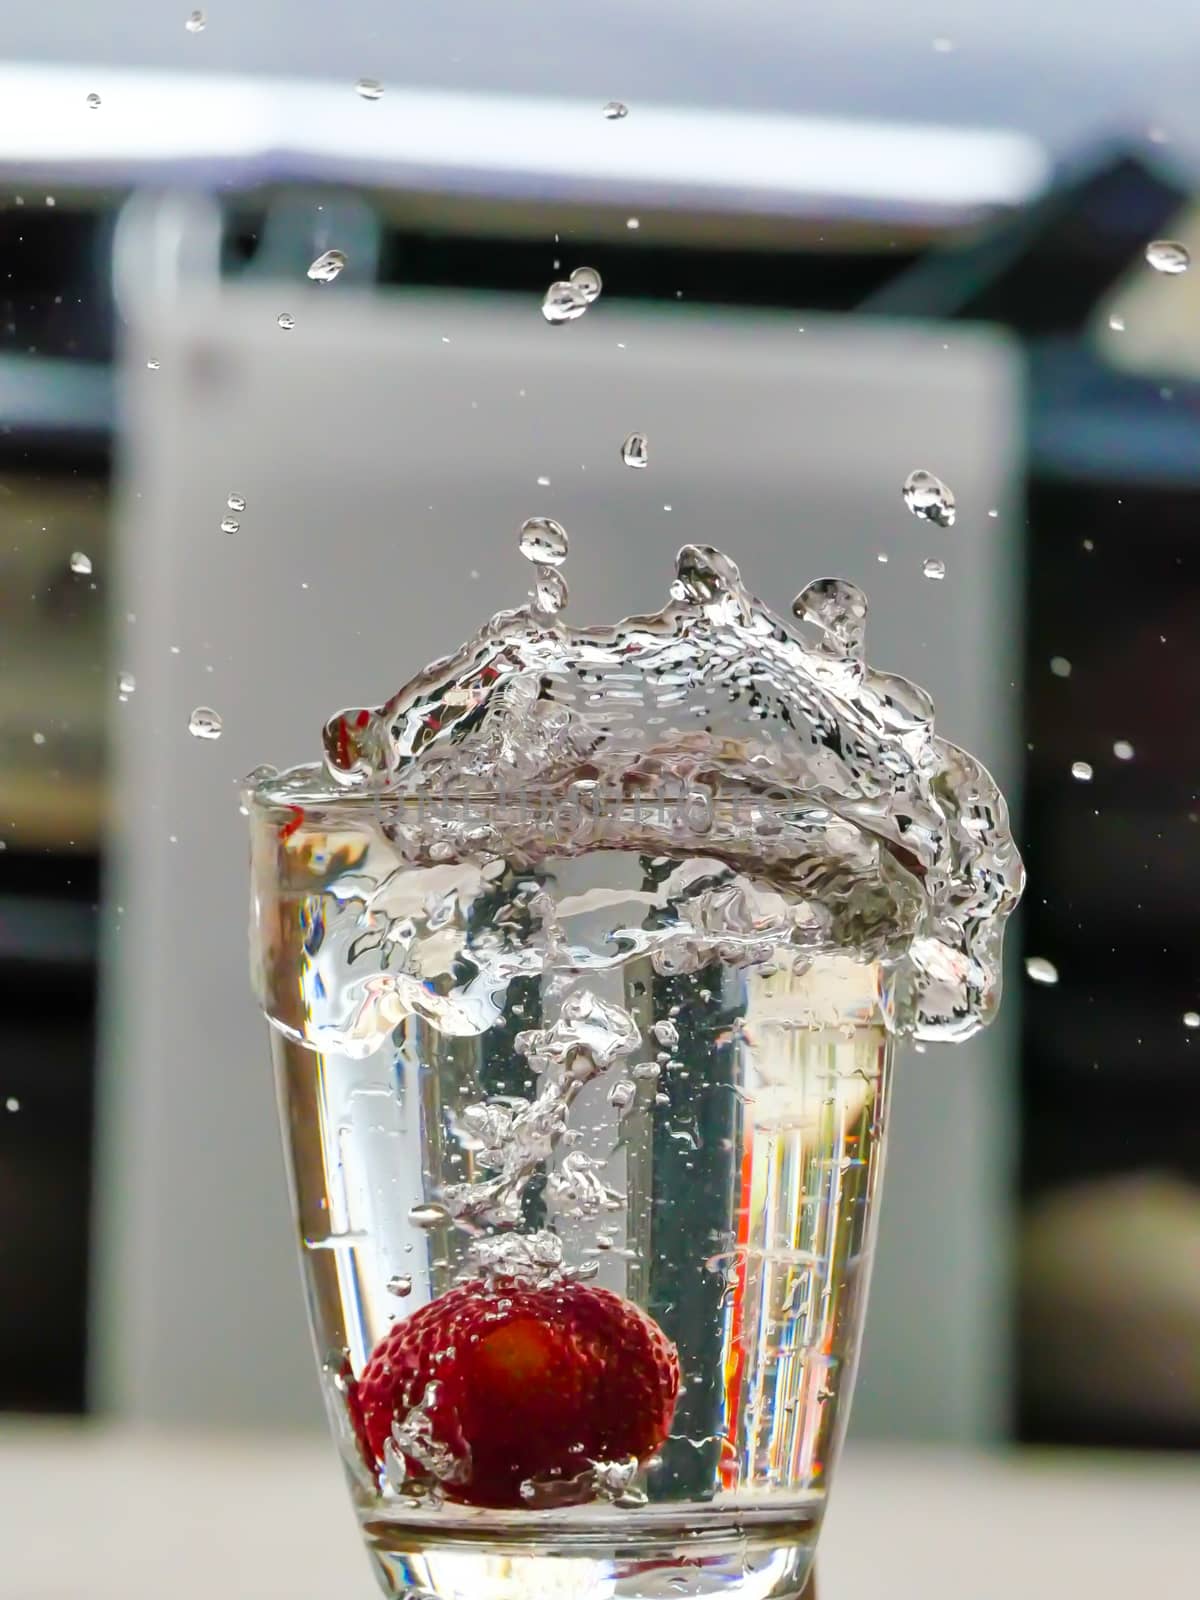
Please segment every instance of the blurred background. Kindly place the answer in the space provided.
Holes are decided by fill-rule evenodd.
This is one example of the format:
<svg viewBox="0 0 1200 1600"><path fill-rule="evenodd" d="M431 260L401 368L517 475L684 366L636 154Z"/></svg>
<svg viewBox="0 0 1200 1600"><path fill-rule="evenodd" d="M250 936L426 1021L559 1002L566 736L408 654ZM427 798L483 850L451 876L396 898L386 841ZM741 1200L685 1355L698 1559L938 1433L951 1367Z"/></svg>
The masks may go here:
<svg viewBox="0 0 1200 1600"><path fill-rule="evenodd" d="M137 1497L177 1466L171 1440L213 1436L212 1485L268 1475L268 1445L321 1427L292 1248L264 1038L245 980L245 853L236 779L256 763L315 759L322 719L340 704L374 703L524 590L515 529L536 512L568 525L576 620L658 605L682 541L717 542L776 610L810 577L836 570L871 595L870 658L931 690L942 730L990 764L1012 800L1030 876L1001 1023L966 1049L908 1052L899 1079L885 1221L844 1495L881 1493L893 1461L926 1460L931 1481L1024 1520L1021 1485L1059 1463L1090 1529L1104 1497L1160 1515L1200 1450L1200 802L1196 781L1200 480L1200 274L1154 271L1144 253L1155 238L1200 251L1199 16L1181 0L803 5L615 0L597 14L470 0L405 12L373 0L213 3L200 14L161 0L53 1L6 19L0 86L0 1189L0 1469L37 1510L69 1460ZM579 321L553 328L540 315L546 287L585 263L603 275L603 296ZM916 466L952 485L959 517L948 531L910 517L899 489ZM1031 1537L1025 1594L1057 1593L1064 1522ZM75 1595L14 1557L0 1538L0 1595ZM1137 1574L1174 1571L1166 1543L1140 1539ZM630 474L619 445L635 429L650 438L650 469ZM197 705L220 713L219 741L188 734ZM847 1554L831 1594L872 1579ZM331 248L347 258L333 282L307 272ZM227 1593L285 1593L242 1571Z"/></svg>

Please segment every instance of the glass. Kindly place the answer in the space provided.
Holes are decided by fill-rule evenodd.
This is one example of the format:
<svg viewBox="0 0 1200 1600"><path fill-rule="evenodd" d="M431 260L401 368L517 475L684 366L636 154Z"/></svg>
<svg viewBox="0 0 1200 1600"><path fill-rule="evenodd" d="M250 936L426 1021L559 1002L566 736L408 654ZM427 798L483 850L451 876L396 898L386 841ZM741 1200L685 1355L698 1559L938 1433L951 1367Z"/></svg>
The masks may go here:
<svg viewBox="0 0 1200 1600"><path fill-rule="evenodd" d="M681 895L748 882L706 851L681 809L670 855L581 847L437 861L405 854L405 801L323 797L290 775L251 788L253 965L271 1041L311 1321L329 1415L366 1543L385 1594L492 1600L539 1597L799 1596L806 1583L851 1397L871 1262L892 1050L886 973L850 952L797 961L797 950L750 939L712 959L683 959L651 938ZM452 1438L439 1407L459 1383L457 1348L418 1408L398 1409L383 1447L369 1397L372 1354L396 1327L465 1296L501 1306L523 1292L569 1317L611 1290L626 1320L645 1330L644 1312L677 1350L683 1380L666 1438L597 1458L595 1440L628 1437L642 1346L602 1352L610 1388L579 1404L570 1470L549 1442L558 1420L570 1423L569 1373L551 1363L517 1397L513 1477L481 1494L468 1476L491 1441ZM522 1126L558 1105L562 1115L521 1169ZM498 1185L515 1164L523 1174L507 1226L496 1226ZM574 1021L589 1050L556 1049ZM464 1431L507 1424L486 1407ZM505 973L500 990L480 978Z"/></svg>

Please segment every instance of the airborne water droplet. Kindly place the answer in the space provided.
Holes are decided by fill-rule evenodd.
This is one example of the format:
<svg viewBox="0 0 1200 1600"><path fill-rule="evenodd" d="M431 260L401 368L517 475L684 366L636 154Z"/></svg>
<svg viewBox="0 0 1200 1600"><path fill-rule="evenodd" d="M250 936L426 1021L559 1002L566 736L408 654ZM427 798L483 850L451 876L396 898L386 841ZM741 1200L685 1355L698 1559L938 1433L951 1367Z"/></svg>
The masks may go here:
<svg viewBox="0 0 1200 1600"><path fill-rule="evenodd" d="M240 513L245 511L247 503L245 497L235 493L231 493L227 499L227 505L229 510Z"/></svg>
<svg viewBox="0 0 1200 1600"><path fill-rule="evenodd" d="M533 592L534 605L537 610L549 616L554 616L566 606L568 598L568 590L566 580L560 571L554 566L541 565L537 569L537 576Z"/></svg>
<svg viewBox="0 0 1200 1600"><path fill-rule="evenodd" d="M1061 678L1068 678L1072 671L1072 665L1068 658L1057 654L1051 658L1049 663L1052 674Z"/></svg>
<svg viewBox="0 0 1200 1600"><path fill-rule="evenodd" d="M1145 260L1157 272L1168 275L1178 275L1187 271L1190 265L1190 254L1184 245L1177 241L1161 239L1152 241L1145 247Z"/></svg>
<svg viewBox="0 0 1200 1600"><path fill-rule="evenodd" d="M221 531L229 535L236 534L240 528L240 522L235 518L231 516L226 516L221 520L220 527Z"/></svg>
<svg viewBox="0 0 1200 1600"><path fill-rule="evenodd" d="M216 711L208 707L199 706L192 711L188 724L188 731L195 738L207 740L216 740L221 736L223 729L222 719Z"/></svg>
<svg viewBox="0 0 1200 1600"><path fill-rule="evenodd" d="M608 1097L609 1103L618 1109L623 1109L633 1102L637 1094L636 1084L627 1079L621 1079L612 1085Z"/></svg>
<svg viewBox="0 0 1200 1600"><path fill-rule="evenodd" d="M412 1292L413 1282L411 1275L404 1274L391 1277L387 1283L387 1291L394 1296L402 1298L406 1297Z"/></svg>
<svg viewBox="0 0 1200 1600"><path fill-rule="evenodd" d="M622 445L621 455L624 463L627 467L638 469L645 468L648 464L648 442L645 435L635 432L629 434Z"/></svg>
<svg viewBox="0 0 1200 1600"><path fill-rule="evenodd" d="M161 363L155 359L150 359L145 363L148 370L156 371L160 369Z"/></svg>
<svg viewBox="0 0 1200 1600"><path fill-rule="evenodd" d="M101 96L97 93L93 92L86 95L86 104L89 109L94 110L99 109L101 105Z"/></svg>
<svg viewBox="0 0 1200 1600"><path fill-rule="evenodd" d="M286 312L281 312L276 319L278 327L285 331L291 331L295 325L295 319L293 315Z"/></svg>
<svg viewBox="0 0 1200 1600"><path fill-rule="evenodd" d="M587 309L588 302L574 283L560 280L551 284L545 294L541 308L544 319L552 325L560 325L576 319L584 314Z"/></svg>
<svg viewBox="0 0 1200 1600"><path fill-rule="evenodd" d="M72 572L78 575L90 575L93 570L93 565L89 556L84 551L74 551L70 557L69 565Z"/></svg>
<svg viewBox="0 0 1200 1600"><path fill-rule="evenodd" d="M946 571L945 562L937 558L929 558L924 561L922 570L925 577L932 580L940 581L945 578Z"/></svg>
<svg viewBox="0 0 1200 1600"><path fill-rule="evenodd" d="M204 31L206 26L206 17L204 11L197 8L189 14L185 22L185 28L189 33L198 34Z"/></svg>
<svg viewBox="0 0 1200 1600"><path fill-rule="evenodd" d="M1116 758L1121 761L1132 761L1135 753L1133 745L1128 740L1116 740L1113 745L1113 752Z"/></svg>
<svg viewBox="0 0 1200 1600"><path fill-rule="evenodd" d="M1200 1029L1200 1012L1192 1011L1188 1011L1183 1014L1182 1020L1185 1027L1191 1030Z"/></svg>
<svg viewBox="0 0 1200 1600"><path fill-rule="evenodd" d="M1036 956L1025 959L1025 969L1028 976L1034 982L1045 985L1052 985L1058 983L1058 971L1052 962L1045 958Z"/></svg>
<svg viewBox="0 0 1200 1600"><path fill-rule="evenodd" d="M371 78L363 77L356 81L355 88L358 95L363 99L370 102L377 102L382 96L384 91L382 83L378 80Z"/></svg>
<svg viewBox="0 0 1200 1600"><path fill-rule="evenodd" d="M1070 771L1073 778L1081 782L1091 782L1094 775L1092 765L1085 761L1080 760L1072 763Z"/></svg>
<svg viewBox="0 0 1200 1600"><path fill-rule="evenodd" d="M612 100L605 104L602 109L602 114L606 120L620 120L628 117L628 107L620 101Z"/></svg>
<svg viewBox="0 0 1200 1600"><path fill-rule="evenodd" d="M956 514L956 503L954 494L948 486L933 474L923 469L916 469L907 476L902 488L902 494L905 504L913 515L928 520L941 527L953 526Z"/></svg>
<svg viewBox="0 0 1200 1600"><path fill-rule="evenodd" d="M562 525L552 518L539 516L528 519L522 524L519 535L519 547L521 555L535 564L555 567L562 564L568 554L568 535Z"/></svg>
<svg viewBox="0 0 1200 1600"><path fill-rule="evenodd" d="M322 284L333 282L340 274L347 264L347 256L340 249L329 249L315 259L306 270L308 278Z"/></svg>
<svg viewBox="0 0 1200 1600"><path fill-rule="evenodd" d="M121 671L118 675L117 683L119 694L127 696L133 694L136 689L136 680L134 674L128 671Z"/></svg>
<svg viewBox="0 0 1200 1600"><path fill-rule="evenodd" d="M1116 314L1108 316L1108 326L1111 331L1119 333L1126 331L1126 323L1124 318Z"/></svg>
<svg viewBox="0 0 1200 1600"><path fill-rule="evenodd" d="M590 305L599 297L602 290L602 280L598 270L589 266L580 266L571 272L569 281L586 304Z"/></svg>
<svg viewBox="0 0 1200 1600"><path fill-rule="evenodd" d="M631 231L637 231L640 227L640 219L635 216L632 216L627 219L626 224L627 229Z"/></svg>

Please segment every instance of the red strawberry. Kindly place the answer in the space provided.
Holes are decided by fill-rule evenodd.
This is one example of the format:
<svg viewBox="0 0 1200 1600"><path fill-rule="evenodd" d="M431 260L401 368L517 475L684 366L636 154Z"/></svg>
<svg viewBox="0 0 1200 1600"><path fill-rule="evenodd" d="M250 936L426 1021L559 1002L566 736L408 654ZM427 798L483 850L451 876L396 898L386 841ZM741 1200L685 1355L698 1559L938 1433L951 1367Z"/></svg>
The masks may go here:
<svg viewBox="0 0 1200 1600"><path fill-rule="evenodd" d="M522 1506L521 1484L527 1479L572 1479L586 1472L591 1461L650 1457L665 1440L674 1411L680 1379L677 1351L654 1321L634 1304L609 1291L575 1282L541 1286L505 1279L490 1287L477 1280L455 1287L393 1327L378 1344L348 1397L350 1414L367 1460L378 1467L396 1423L408 1474L427 1483L435 1476L447 1496L465 1503L496 1507Z"/></svg>

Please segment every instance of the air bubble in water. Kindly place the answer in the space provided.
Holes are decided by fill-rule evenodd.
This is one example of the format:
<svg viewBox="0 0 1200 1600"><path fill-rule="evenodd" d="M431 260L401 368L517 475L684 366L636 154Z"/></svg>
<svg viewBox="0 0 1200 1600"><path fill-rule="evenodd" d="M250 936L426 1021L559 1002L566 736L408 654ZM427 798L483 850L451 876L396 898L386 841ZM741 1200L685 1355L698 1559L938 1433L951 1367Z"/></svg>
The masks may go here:
<svg viewBox="0 0 1200 1600"><path fill-rule="evenodd" d="M235 493L231 493L227 499L227 507L231 511L240 513L245 511L247 503L245 497Z"/></svg>
<svg viewBox="0 0 1200 1600"><path fill-rule="evenodd" d="M1052 985L1058 982L1058 972L1055 966L1046 958L1034 956L1026 959L1025 964L1025 969L1028 976L1034 982L1045 985Z"/></svg>
<svg viewBox="0 0 1200 1600"><path fill-rule="evenodd" d="M371 78L364 77L357 80L355 87L356 93L363 99L370 102L377 102L382 96L384 91L382 83L378 80Z"/></svg>
<svg viewBox="0 0 1200 1600"><path fill-rule="evenodd" d="M947 528L953 525L956 517L956 500L951 488L933 474L923 469L915 469L907 477L902 487L902 494L905 504L913 515L932 522L937 526Z"/></svg>
<svg viewBox="0 0 1200 1600"><path fill-rule="evenodd" d="M1145 260L1155 271L1168 275L1178 275L1187 271L1190 265L1190 254L1184 245L1177 241L1161 239L1152 241L1145 247Z"/></svg>
<svg viewBox="0 0 1200 1600"><path fill-rule="evenodd" d="M316 282L324 284L333 282L347 265L347 256L340 249L329 249L315 259L307 269L307 277Z"/></svg>
<svg viewBox="0 0 1200 1600"><path fill-rule="evenodd" d="M216 711L209 707L199 706L192 711L188 724L188 731L195 738L207 740L216 740L221 736L223 729L222 719Z"/></svg>
<svg viewBox="0 0 1200 1600"><path fill-rule="evenodd" d="M621 454L623 462L628 468L643 469L648 465L648 441L644 434L634 432L629 434L622 445Z"/></svg>
<svg viewBox="0 0 1200 1600"><path fill-rule="evenodd" d="M598 270L589 266L580 266L571 272L569 281L586 304L590 305L600 296L602 289L602 280Z"/></svg>
<svg viewBox="0 0 1200 1600"><path fill-rule="evenodd" d="M204 31L206 26L206 17L203 10L198 9L192 11L185 20L185 28L189 33L198 34Z"/></svg>
<svg viewBox="0 0 1200 1600"><path fill-rule="evenodd" d="M534 606L537 610L549 616L554 616L566 606L568 598L568 590L566 581L562 573L554 566L539 566L533 593Z"/></svg>
<svg viewBox="0 0 1200 1600"><path fill-rule="evenodd" d="M568 535L562 525L552 518L539 516L527 519L522 525L519 536L519 552L528 560L539 565L559 566L565 561L568 551Z"/></svg>
<svg viewBox="0 0 1200 1600"><path fill-rule="evenodd" d="M136 689L136 680L134 674L128 671L121 671L118 675L117 683L119 693L124 696L132 695Z"/></svg>
<svg viewBox="0 0 1200 1600"><path fill-rule="evenodd" d="M605 104L602 109L602 114L606 120L620 120L626 118L628 114L628 107L620 101L612 100Z"/></svg>
<svg viewBox="0 0 1200 1600"><path fill-rule="evenodd" d="M220 527L221 531L229 535L236 534L240 528L240 522L235 518L231 516L226 516L221 520Z"/></svg>
<svg viewBox="0 0 1200 1600"><path fill-rule="evenodd" d="M1116 758L1121 761L1132 761L1135 753L1133 745L1128 740L1116 740L1113 745L1113 752Z"/></svg>
<svg viewBox="0 0 1200 1600"><path fill-rule="evenodd" d="M450 1214L444 1206L434 1203L423 1203L412 1206L408 1213L408 1221L415 1227L425 1230L431 1229L449 1220Z"/></svg>
<svg viewBox="0 0 1200 1600"><path fill-rule="evenodd" d="M1200 1012L1192 1011L1188 1011L1183 1014L1182 1020L1185 1027L1191 1030L1200 1029Z"/></svg>
<svg viewBox="0 0 1200 1600"><path fill-rule="evenodd" d="M291 331L295 325L295 319L292 314L285 312L281 312L276 319L278 327L285 331Z"/></svg>
<svg viewBox="0 0 1200 1600"><path fill-rule="evenodd" d="M946 571L945 562L937 558L927 558L923 564L923 575L928 579L939 581L945 578Z"/></svg>
<svg viewBox="0 0 1200 1600"><path fill-rule="evenodd" d="M1070 771L1073 778L1081 782L1091 782L1094 775L1092 765L1085 761L1080 760L1072 763Z"/></svg>
<svg viewBox="0 0 1200 1600"><path fill-rule="evenodd" d="M559 325L576 319L586 313L588 302L574 283L567 281L556 281L549 286L544 297L541 310L545 320L553 325Z"/></svg>
<svg viewBox="0 0 1200 1600"><path fill-rule="evenodd" d="M69 565L72 572L78 575L86 576L91 574L93 570L93 565L89 556L84 551L74 551L70 557Z"/></svg>
<svg viewBox="0 0 1200 1600"><path fill-rule="evenodd" d="M1057 654L1051 658L1049 663L1052 674L1061 678L1068 678L1072 671L1072 665L1069 659Z"/></svg>
<svg viewBox="0 0 1200 1600"><path fill-rule="evenodd" d="M388 1293L400 1298L406 1297L412 1292L413 1282L411 1275L404 1274L395 1276L389 1279L386 1286Z"/></svg>
<svg viewBox="0 0 1200 1600"><path fill-rule="evenodd" d="M89 109L94 110L99 109L101 105L101 96L97 93L93 92L86 95L86 104Z"/></svg>

